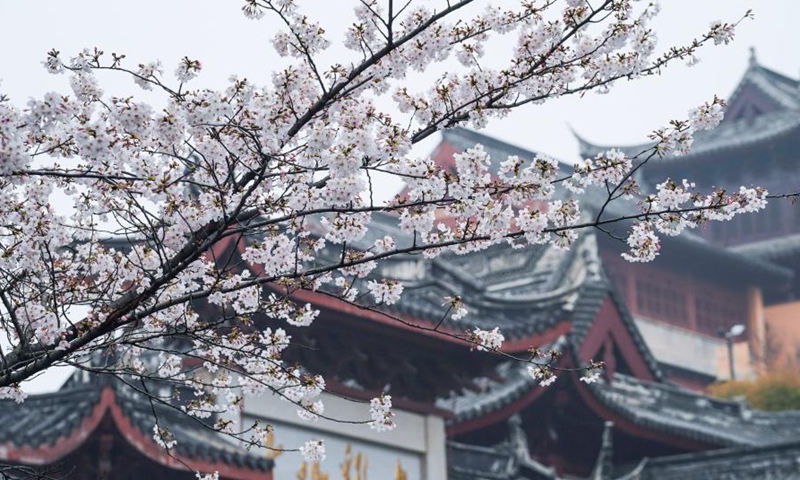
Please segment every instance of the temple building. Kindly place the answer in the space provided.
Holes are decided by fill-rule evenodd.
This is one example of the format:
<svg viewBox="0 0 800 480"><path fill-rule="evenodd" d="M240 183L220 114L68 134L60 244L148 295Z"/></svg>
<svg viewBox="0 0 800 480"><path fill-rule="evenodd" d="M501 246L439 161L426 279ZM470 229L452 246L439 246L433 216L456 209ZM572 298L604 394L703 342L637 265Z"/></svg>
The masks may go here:
<svg viewBox="0 0 800 480"><path fill-rule="evenodd" d="M760 65L753 51L747 70L729 99L725 118L717 128L697 134L690 153L649 162L641 168L643 184L654 185L669 177L678 181L685 178L704 186L737 190L741 185L766 187L771 194L796 194L800 189L800 171L798 167L800 140L800 82ZM796 273L787 288L762 290L764 309L764 330L750 330L749 337L759 336L760 347L751 343L752 364L760 367L768 363L771 369L797 370L800 365L800 209L795 205L795 198L771 200L766 210L756 215L742 215L729 222L716 222L699 231L708 244L744 255L751 259L765 260L791 269ZM716 311L746 325L744 301L756 292L749 291L737 300L718 298ZM706 334L715 335L717 329L724 326L717 319L706 319L698 304L696 315L699 327ZM615 147L595 145L579 137L581 153L585 158ZM650 145L643 144L620 148L633 156ZM637 311L640 304L628 302L632 309ZM643 313L642 318L653 316Z"/></svg>
<svg viewBox="0 0 800 480"><path fill-rule="evenodd" d="M737 325L746 326L745 334L735 339L733 346L734 370L742 378L751 377L764 370L765 351L767 347L764 295L781 295L790 286L793 276L792 270L762 258L715 245L702 237L703 230L687 231L676 237L663 237L660 255L654 262L643 264L627 262L619 256L628 246L618 239L626 237L629 221L606 226L606 233L597 232L597 241L605 272L612 281L633 317L638 329L669 379L688 388L702 389L710 383L730 376L730 362L726 340L719 335ZM468 130L456 128L444 132L442 141L432 156L444 167L452 164L452 155L480 142L494 159L505 158L511 154L530 159L537 154ZM602 219L611 219L638 214L636 202L619 199L605 207ZM591 213L604 203L606 192L590 191L575 198L582 200L582 209Z"/></svg>

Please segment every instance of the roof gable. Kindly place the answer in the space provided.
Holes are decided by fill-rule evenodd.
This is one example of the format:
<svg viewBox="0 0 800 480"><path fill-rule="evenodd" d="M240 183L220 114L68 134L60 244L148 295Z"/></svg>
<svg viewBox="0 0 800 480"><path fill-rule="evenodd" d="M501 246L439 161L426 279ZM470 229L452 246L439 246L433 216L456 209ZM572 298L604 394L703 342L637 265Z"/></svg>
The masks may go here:
<svg viewBox="0 0 800 480"><path fill-rule="evenodd" d="M800 109L800 88L798 81L760 65L753 54L747 70L736 88L729 98L727 112L723 123L729 123L744 119L750 121L756 116L773 112Z"/></svg>
<svg viewBox="0 0 800 480"><path fill-rule="evenodd" d="M727 99L728 106L722 123L715 129L696 133L691 152L683 156L670 155L666 157L669 161L648 164L648 169L653 170L657 165L666 166L672 163L693 161L698 157L712 155L754 145L762 145L780 138L794 137L800 125L800 81L791 78L760 65L753 56L748 67L736 88ZM574 133L580 145L581 155L590 157L612 148L619 148L631 157L653 146L653 142L627 146L594 144Z"/></svg>

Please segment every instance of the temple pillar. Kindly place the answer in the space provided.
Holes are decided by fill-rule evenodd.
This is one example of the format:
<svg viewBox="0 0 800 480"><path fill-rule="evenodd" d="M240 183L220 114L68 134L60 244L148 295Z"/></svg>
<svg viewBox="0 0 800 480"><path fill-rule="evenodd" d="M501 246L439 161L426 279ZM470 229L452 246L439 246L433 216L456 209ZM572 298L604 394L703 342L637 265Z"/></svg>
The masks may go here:
<svg viewBox="0 0 800 480"><path fill-rule="evenodd" d="M447 478L446 439L445 425L444 420L440 417L432 415L428 415L425 422L426 432L426 449L424 458L425 480L430 480L443 479Z"/></svg>

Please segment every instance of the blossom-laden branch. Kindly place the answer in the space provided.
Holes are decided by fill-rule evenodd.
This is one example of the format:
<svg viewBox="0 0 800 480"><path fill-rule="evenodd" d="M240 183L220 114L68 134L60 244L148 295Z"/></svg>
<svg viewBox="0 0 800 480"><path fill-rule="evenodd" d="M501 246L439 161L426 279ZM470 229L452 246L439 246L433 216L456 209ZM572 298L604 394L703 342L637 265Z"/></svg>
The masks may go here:
<svg viewBox="0 0 800 480"><path fill-rule="evenodd" d="M411 158L411 146L442 129L460 125L478 128L518 107L594 90L604 92L619 81L654 74L676 60L692 61L704 45L729 43L736 24L716 22L700 37L659 54L650 22L658 14L657 2L563 0L522 1L514 8L489 7L476 14L472 0L444 2L438 11L411 1L398 5L371 0L355 2L356 21L340 40L353 54L328 65L321 54L333 43L327 32L293 0L245 0L242 13L251 18L274 17L282 29L271 41L276 51L290 61L263 86L234 76L225 90L189 88L201 78L203 63L189 57L178 60L172 81L159 61L128 66L124 55L87 49L66 60L53 49L43 63L49 72L68 75L72 94L50 93L20 109L0 101L0 236L0 396L24 400L19 383L57 364L164 381L193 389L195 396L183 409L201 419L241 408L243 396L271 392L295 404L304 419L324 418L325 379L283 361L291 339L281 326L308 327L320 313L311 305L297 302L293 294L301 290L332 296L403 323L382 309L402 298L403 282L379 275L378 262L399 255L477 252L502 242L518 248L539 243L569 249L583 229L601 229L614 222L631 222L626 259L649 262L659 253L659 237L764 208L768 192L757 187L705 192L689 181L668 179L654 187L637 185L635 171L665 155L688 153L694 132L713 128L721 120L725 102L717 98L653 133L654 146L634 158L613 150L578 163L569 171L550 157L492 159L480 144L454 156L454 170L442 168L429 158ZM460 335L441 327L444 320L468 322L470 298L444 297L442 318L411 325L437 335L450 335L474 349L503 356L501 330L473 328ZM157 109L134 98L105 97L94 73L102 69L129 76L138 87L163 93L165 107ZM374 213L389 213L410 243L401 245L390 235L364 246ZM379 431L394 428L389 394L373 399L363 423ZM372 174L388 175L406 182L405 194L379 205L373 197ZM555 380L557 356L533 350L525 361L542 386ZM498 69L483 60L487 45L503 35L517 39ZM440 64L449 67L425 92L411 92L403 82ZM265 428L239 430L225 420L214 427L252 445L263 446ZM607 206L638 198L638 211L608 217ZM324 459L324 445L314 439L299 448L310 461ZM100 351L114 351L114 363L100 366L85 359ZM580 200L587 189L599 189L607 194L596 206ZM602 362L588 363L582 381L596 381ZM175 440L157 426L154 435L169 447ZM221 247L242 245L239 261Z"/></svg>

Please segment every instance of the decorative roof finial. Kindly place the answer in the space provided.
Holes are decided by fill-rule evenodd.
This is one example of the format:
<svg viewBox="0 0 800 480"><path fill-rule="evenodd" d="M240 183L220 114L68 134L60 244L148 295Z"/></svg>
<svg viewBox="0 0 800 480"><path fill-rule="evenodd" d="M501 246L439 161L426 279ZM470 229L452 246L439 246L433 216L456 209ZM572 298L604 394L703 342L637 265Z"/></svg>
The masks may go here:
<svg viewBox="0 0 800 480"><path fill-rule="evenodd" d="M755 65L757 62L756 50L754 46L749 47L750 55L749 61L750 65Z"/></svg>

